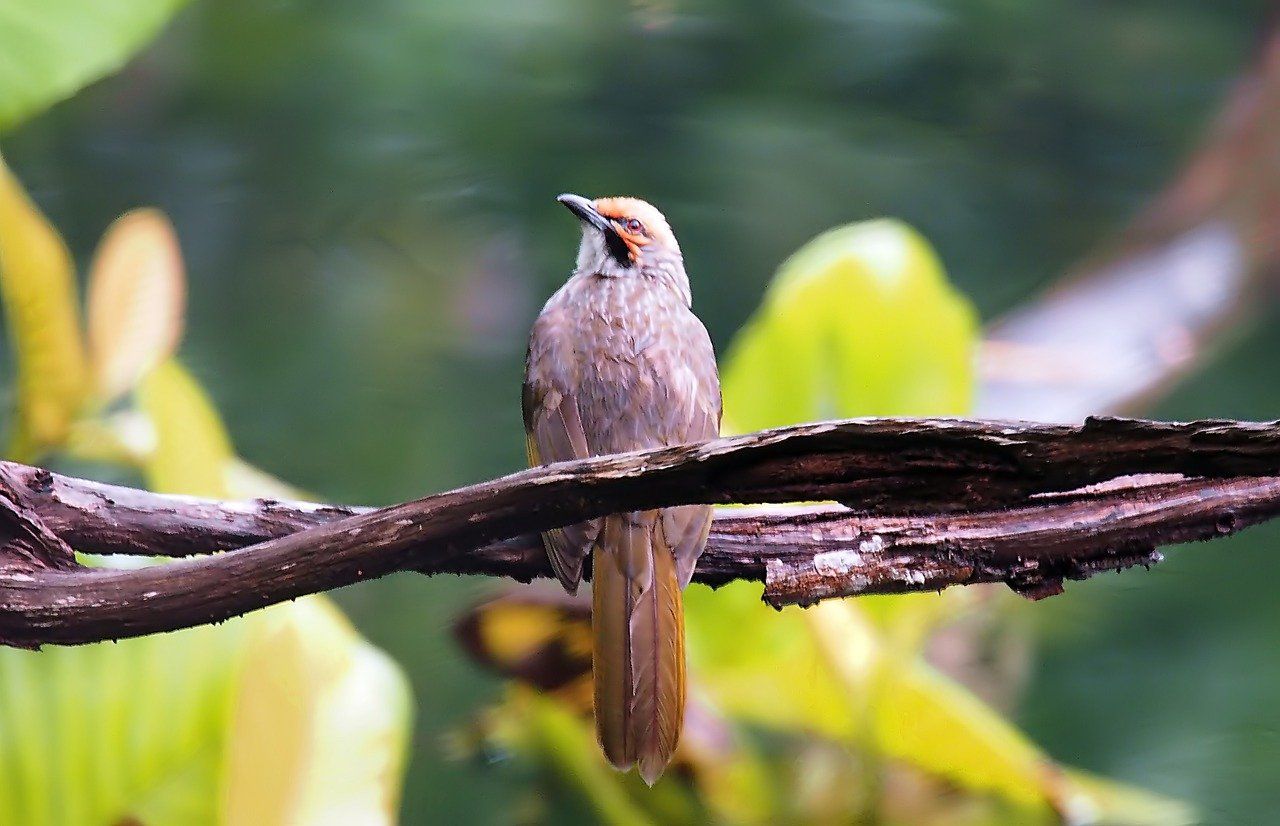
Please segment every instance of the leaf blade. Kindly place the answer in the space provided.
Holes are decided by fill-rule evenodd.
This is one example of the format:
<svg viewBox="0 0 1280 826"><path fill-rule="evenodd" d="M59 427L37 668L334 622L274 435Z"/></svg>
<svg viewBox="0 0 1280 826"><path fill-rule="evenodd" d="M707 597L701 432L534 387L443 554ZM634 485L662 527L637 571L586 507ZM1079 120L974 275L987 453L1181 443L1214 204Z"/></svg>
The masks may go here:
<svg viewBox="0 0 1280 826"><path fill-rule="evenodd" d="M174 229L163 213L153 209L137 209L119 217L105 232L90 270L86 316L90 360L99 403L108 404L134 387L147 372L172 355L182 335L186 287L181 252Z"/></svg>
<svg viewBox="0 0 1280 826"><path fill-rule="evenodd" d="M149 419L154 430L155 446L143 462L149 489L163 492L214 497L228 497L226 470L235 456L229 438L213 404L198 383L180 363L171 359L152 370L143 380L138 390L139 406Z"/></svg>
<svg viewBox="0 0 1280 826"><path fill-rule="evenodd" d="M73 261L61 238L28 196L17 179L0 157L0 292L17 360L18 410L9 454L15 459L30 459L65 440L88 392L88 365L81 333Z"/></svg>
<svg viewBox="0 0 1280 826"><path fill-rule="evenodd" d="M899 221L877 220L835 228L812 240L781 265L761 306L735 338L727 352L722 369L726 430L742 432L827 418L874 415L956 415L969 409L973 390L973 355L977 339L977 318L972 306L950 286L938 256L919 233Z"/></svg>
<svg viewBox="0 0 1280 826"><path fill-rule="evenodd" d="M268 609L249 639L230 726L222 795L224 823L295 823L334 822L388 824L395 822L411 712L410 694L403 673L381 652L363 641L332 602L320 596Z"/></svg>
<svg viewBox="0 0 1280 826"><path fill-rule="evenodd" d="M42 0L38 2L9 2L0 4L0 130L6 129L67 97L89 83L116 70L148 42L187 0Z"/></svg>

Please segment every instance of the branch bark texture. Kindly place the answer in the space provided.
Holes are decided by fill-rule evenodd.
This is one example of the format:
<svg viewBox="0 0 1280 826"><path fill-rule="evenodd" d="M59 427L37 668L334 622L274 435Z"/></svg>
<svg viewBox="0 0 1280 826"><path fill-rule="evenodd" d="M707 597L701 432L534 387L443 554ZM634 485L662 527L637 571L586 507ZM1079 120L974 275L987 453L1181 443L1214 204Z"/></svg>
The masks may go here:
<svg viewBox="0 0 1280 826"><path fill-rule="evenodd" d="M772 503L834 499L845 504L719 509L696 579L714 586L738 578L765 582L765 600L778 607L836 596L938 589L959 584L1000 581L1033 598L1057 593L1063 580L1160 560L1156 546L1223 535L1280 514L1280 423L1203 422L1173 423L1094 418L1079 426L940 419L871 419L803 425L691 445L605 457L539 468L379 510L265 501L230 503L160 495L79 480L8 462L0 468L0 545L0 640L10 645L77 644L171 630L221 620L273 603L399 571L500 575L525 580L550 573L536 532L610 512L691 503ZM143 569L79 568L67 563L66 546L84 552L188 557Z"/></svg>

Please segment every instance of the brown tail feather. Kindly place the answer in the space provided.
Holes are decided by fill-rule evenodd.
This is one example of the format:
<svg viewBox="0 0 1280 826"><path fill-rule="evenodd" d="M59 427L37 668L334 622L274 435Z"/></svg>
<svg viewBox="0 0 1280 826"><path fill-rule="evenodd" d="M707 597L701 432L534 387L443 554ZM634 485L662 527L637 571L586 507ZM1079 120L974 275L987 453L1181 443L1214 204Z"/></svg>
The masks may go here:
<svg viewBox="0 0 1280 826"><path fill-rule="evenodd" d="M610 549L619 547L623 531L622 516L608 516L593 551L592 611L594 708L598 740L607 758L616 768L627 770L634 764L634 753L629 741L631 708L630 617L633 588L621 568L615 552Z"/></svg>
<svg viewBox="0 0 1280 826"><path fill-rule="evenodd" d="M631 618L631 653L633 665L633 721L637 763L641 776L651 786L662 773L674 751L681 731L685 697L685 664L682 596L678 581L676 562L671 551L661 541L653 541L652 546L652 576L650 584L639 596ZM661 532L655 532L652 537L661 538Z"/></svg>
<svg viewBox="0 0 1280 826"><path fill-rule="evenodd" d="M637 764L646 783L654 783L670 760L681 731L685 697L685 664L682 598L674 556L661 537L656 512L608 516L593 555L593 657L597 733L607 758L621 770Z"/></svg>

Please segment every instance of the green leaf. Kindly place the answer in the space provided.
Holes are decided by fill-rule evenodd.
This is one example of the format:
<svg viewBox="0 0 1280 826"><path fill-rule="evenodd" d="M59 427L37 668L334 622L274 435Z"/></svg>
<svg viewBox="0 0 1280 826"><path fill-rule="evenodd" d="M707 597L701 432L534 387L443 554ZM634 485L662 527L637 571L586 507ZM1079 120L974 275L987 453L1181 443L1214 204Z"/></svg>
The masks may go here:
<svg viewBox="0 0 1280 826"><path fill-rule="evenodd" d="M39 652L0 650L0 777L0 822L36 826L47 824L111 824L133 819L152 825L215 823L217 798L213 793L229 718L233 684L245 622L233 622L220 626L77 648L52 648Z"/></svg>
<svg viewBox="0 0 1280 826"><path fill-rule="evenodd" d="M833 229L808 243L781 266L759 310L736 337L723 363L722 376L726 431L739 432L829 418L880 415L955 415L969 410L973 389L973 357L977 334L976 315L968 302L949 285L937 256L922 236L898 221L880 220Z"/></svg>
<svg viewBox="0 0 1280 826"><path fill-rule="evenodd" d="M979 334L976 313L950 284L935 252L920 234L896 220L876 220L833 229L812 240L781 265L760 307L729 347L721 369L727 431L744 431L821 419L876 415L952 415L967 412L974 388L973 358ZM967 596L959 591L932 598L859 600L857 610L861 619L879 619L880 631L911 651L924 641L930 628L948 619ZM795 722L803 727L848 737L864 709L845 709L850 691L828 680L811 681L794 689L806 694L799 707L822 710ZM779 655L796 648L820 671L824 658L813 648L814 621L789 612L756 614L756 606L734 603L738 623L756 621ZM723 616L721 591L711 606L691 597L690 623L712 634ZM727 687L738 694L751 690L747 675L761 666L761 660L749 659L733 666L741 672ZM762 687L755 709L763 715L779 713ZM858 646L880 645L873 628L861 629ZM726 646L736 633L734 621L725 626Z"/></svg>
<svg viewBox="0 0 1280 826"><path fill-rule="evenodd" d="M225 823L395 823L411 711L408 687L401 672L386 656L362 640L327 599L311 598L268 609L227 623L113 643L30 652L0 649L0 777L0 823L32 825L138 822L153 826Z"/></svg>
<svg viewBox="0 0 1280 826"><path fill-rule="evenodd" d="M882 219L833 228L810 241L780 266L759 309L734 339L722 366L725 430L739 432L824 419L869 416L961 415L969 411L975 386L974 358L980 333L975 310L949 282L940 259L925 238L901 221ZM921 643L930 628L952 616L970 595L954 590L934 598L863 600L860 604L901 639L912 635Z"/></svg>
<svg viewBox="0 0 1280 826"><path fill-rule="evenodd" d="M144 45L152 39L186 0L5 0L0 3L0 131L7 128L65 98L91 82L117 70Z"/></svg>
<svg viewBox="0 0 1280 826"><path fill-rule="evenodd" d="M754 590L737 586L710 593L690 589L687 602L692 672L723 710L771 728L818 733L854 745L875 764L885 760L900 761L977 795L995 796L1042 823L1064 813L1081 822L1145 823L1188 811L1182 805L1101 781L1087 781L1056 765L1023 734L965 688L931 668L917 653L930 630L953 616L966 603L965 594L825 602L805 611L774 612L759 603ZM833 230L815 239L782 265L760 309L732 344L722 370L726 428L741 431L827 418L872 415L955 415L969 410L974 383L973 358L978 326L971 306L949 286L937 256L919 234L897 221L874 221Z"/></svg>
<svg viewBox="0 0 1280 826"><path fill-rule="evenodd" d="M81 334L73 262L59 234L53 229L0 158L0 292L17 361L17 417L9 454L17 460L31 460L44 450L61 444L66 438L88 392L88 366Z"/></svg>

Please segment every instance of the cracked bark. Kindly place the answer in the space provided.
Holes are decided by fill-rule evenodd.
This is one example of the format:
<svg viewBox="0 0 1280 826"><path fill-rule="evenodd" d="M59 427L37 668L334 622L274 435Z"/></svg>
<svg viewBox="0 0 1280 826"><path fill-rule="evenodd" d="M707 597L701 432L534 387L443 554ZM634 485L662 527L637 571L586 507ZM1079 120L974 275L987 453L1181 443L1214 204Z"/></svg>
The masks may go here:
<svg viewBox="0 0 1280 826"><path fill-rule="evenodd" d="M0 463L0 490L19 515L63 544L84 552L187 556L170 564L130 570L80 568L18 552L27 545L0 543L0 640L10 645L77 644L171 630L221 620L273 603L399 571L498 575L524 580L550 573L535 532L609 512L690 503L773 503L829 499L856 504L720 509L696 579L712 585L738 578L765 582L765 599L777 607L837 596L939 589L952 585L1002 581L1032 598L1056 593L1064 580L1158 561L1157 546L1221 536L1280 513L1280 423L1207 422L1171 423L1096 418L1078 426L949 419L870 419L802 425L686 446L604 457L540 468L379 510L266 501L229 503L161 495L79 480L12 463Z"/></svg>

